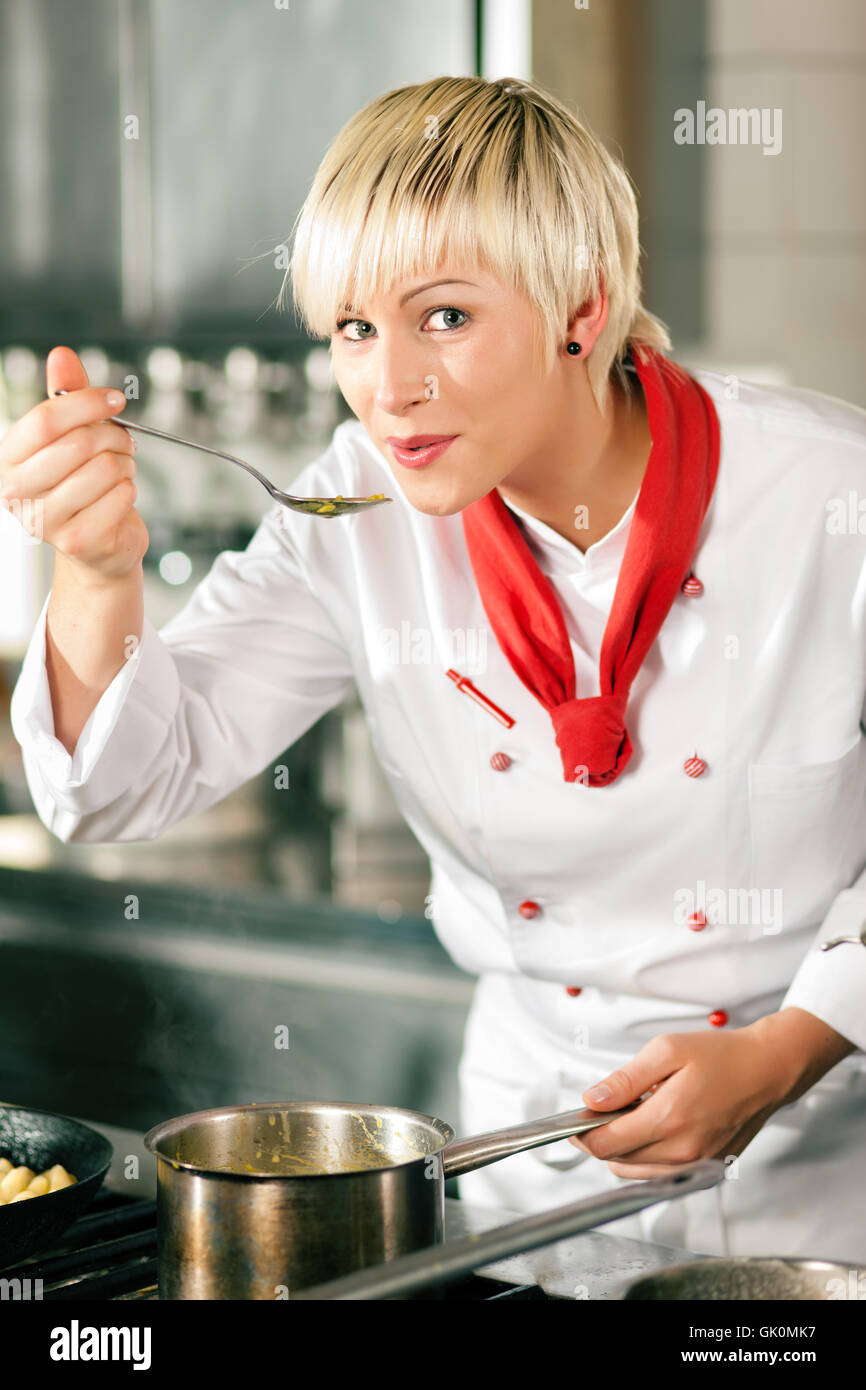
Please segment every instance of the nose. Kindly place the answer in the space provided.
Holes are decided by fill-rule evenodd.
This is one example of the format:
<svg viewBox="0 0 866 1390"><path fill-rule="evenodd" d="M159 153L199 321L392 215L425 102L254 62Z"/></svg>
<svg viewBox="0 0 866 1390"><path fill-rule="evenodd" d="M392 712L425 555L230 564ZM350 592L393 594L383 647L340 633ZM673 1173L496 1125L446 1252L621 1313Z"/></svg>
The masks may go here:
<svg viewBox="0 0 866 1390"><path fill-rule="evenodd" d="M423 354L409 338L385 337L380 335L376 345L374 371L376 375L375 405L386 414L399 415L408 406L425 399L427 392L427 379L424 372Z"/></svg>

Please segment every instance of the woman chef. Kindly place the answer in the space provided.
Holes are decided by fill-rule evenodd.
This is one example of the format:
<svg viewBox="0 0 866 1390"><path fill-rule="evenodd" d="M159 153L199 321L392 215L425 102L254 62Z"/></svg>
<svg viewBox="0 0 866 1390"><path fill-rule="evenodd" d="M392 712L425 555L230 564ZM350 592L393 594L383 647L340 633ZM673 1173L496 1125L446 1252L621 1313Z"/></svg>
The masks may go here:
<svg viewBox="0 0 866 1390"><path fill-rule="evenodd" d="M245 552L221 554L182 612L157 633L142 611L142 560L149 538L135 507L133 441L112 417L124 399L90 386L74 353L58 347L48 356L48 398L11 427L0 447L0 475L8 499L41 499L43 535L56 549L55 576L13 695L12 719L38 815L66 843L152 839L259 773L357 684L375 746L406 820L430 856L435 930L459 966L479 975L460 1070L464 1133L586 1105L613 1110L644 1097L636 1110L585 1135L515 1156L460 1180L465 1199L521 1212L547 1208L705 1156L724 1158L728 1174L717 1187L616 1222L610 1229L711 1253L801 1255L866 1261L862 1168L866 1128L866 750L866 563L853 498L866 480L866 413L820 393L755 385L673 365L665 327L640 305L636 201L624 171L563 106L532 84L448 77L384 94L351 119L326 154L295 229L292 288L312 334L329 337L336 380L354 414L292 487L300 495L393 495L393 503L333 524L272 507Z"/></svg>

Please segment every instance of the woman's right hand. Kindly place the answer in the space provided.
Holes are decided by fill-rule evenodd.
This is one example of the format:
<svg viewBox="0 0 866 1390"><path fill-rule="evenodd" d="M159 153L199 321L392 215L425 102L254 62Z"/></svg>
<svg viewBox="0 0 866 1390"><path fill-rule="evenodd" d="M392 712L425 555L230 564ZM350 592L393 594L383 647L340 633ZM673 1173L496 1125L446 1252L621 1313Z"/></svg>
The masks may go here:
<svg viewBox="0 0 866 1390"><path fill-rule="evenodd" d="M147 528L134 506L137 496L133 439L123 427L110 421L127 403L122 393L89 387L87 375L77 355L67 347L55 347L48 356L46 367L48 398L31 409L11 426L0 442L0 489L26 530L51 544L86 578L111 579L127 576L139 565L150 543ZM68 390L69 395L55 396L58 389Z"/></svg>

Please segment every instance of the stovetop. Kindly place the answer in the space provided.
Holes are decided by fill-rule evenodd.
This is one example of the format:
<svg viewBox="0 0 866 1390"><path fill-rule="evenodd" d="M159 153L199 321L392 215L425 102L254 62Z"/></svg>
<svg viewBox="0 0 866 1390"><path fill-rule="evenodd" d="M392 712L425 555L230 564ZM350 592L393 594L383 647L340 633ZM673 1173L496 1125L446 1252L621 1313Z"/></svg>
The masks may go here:
<svg viewBox="0 0 866 1390"><path fill-rule="evenodd" d="M44 1301L157 1300L156 1203L151 1198L134 1196L102 1187L87 1212L69 1228L55 1246L10 1269L0 1271L2 1278L14 1274L31 1281L42 1280L41 1297ZM448 1300L564 1300L617 1298L625 1283L661 1266L701 1257L690 1252L591 1231L551 1246L507 1259L420 1296ZM478 1208L452 1198L445 1198L446 1243L506 1222L517 1214Z"/></svg>

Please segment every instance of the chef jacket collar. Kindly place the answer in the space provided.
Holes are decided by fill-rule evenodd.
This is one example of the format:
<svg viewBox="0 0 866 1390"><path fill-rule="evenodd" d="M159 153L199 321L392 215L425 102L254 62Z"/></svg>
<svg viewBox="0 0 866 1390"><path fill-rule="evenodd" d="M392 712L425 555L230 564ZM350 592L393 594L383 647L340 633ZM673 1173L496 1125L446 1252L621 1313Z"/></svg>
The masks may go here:
<svg viewBox="0 0 866 1390"><path fill-rule="evenodd" d="M591 575L596 578L608 572L617 572L624 556L631 523L640 489L638 489L628 508L615 526L604 536L589 546L585 553L550 526L504 498L503 502L515 515L523 527L525 538L541 571L546 575L578 576Z"/></svg>

